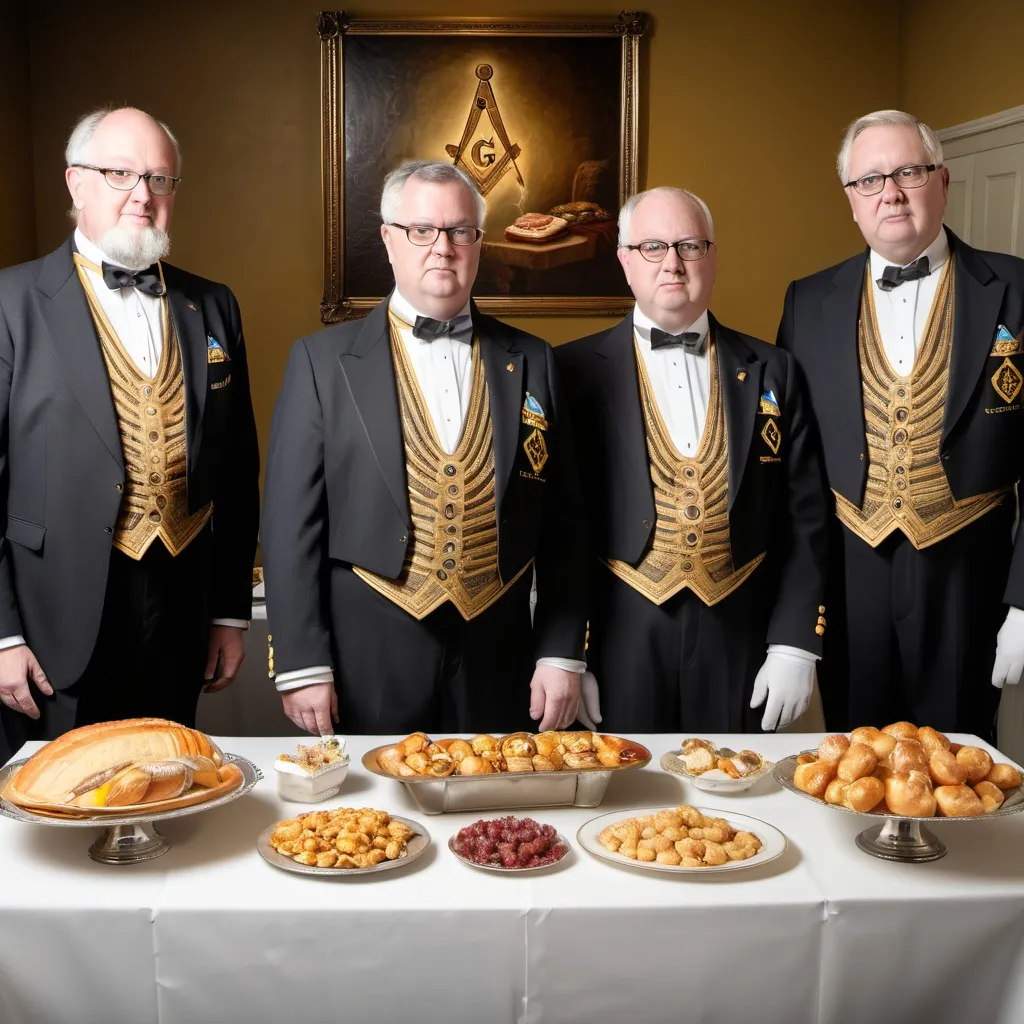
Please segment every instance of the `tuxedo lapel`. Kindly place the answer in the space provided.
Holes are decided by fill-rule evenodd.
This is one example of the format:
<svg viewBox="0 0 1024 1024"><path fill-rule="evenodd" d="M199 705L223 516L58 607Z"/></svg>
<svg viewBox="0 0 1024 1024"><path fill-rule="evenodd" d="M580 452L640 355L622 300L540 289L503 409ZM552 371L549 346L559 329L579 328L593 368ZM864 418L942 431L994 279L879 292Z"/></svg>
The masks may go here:
<svg viewBox="0 0 1024 1024"><path fill-rule="evenodd" d="M118 426L110 388L110 380L91 313L73 261L74 249L70 237L63 247L47 256L35 285L42 295L39 305L54 350L65 377L91 424L119 467L123 468L123 456Z"/></svg>
<svg viewBox="0 0 1024 1024"><path fill-rule="evenodd" d="M997 278L976 251L959 240L952 232L948 232L950 244L956 258L953 338L947 398L942 439L945 443L965 409L984 369L994 339L1006 284Z"/></svg>
<svg viewBox="0 0 1024 1024"><path fill-rule="evenodd" d="M761 362L736 333L718 323L714 317L710 317L710 327L715 344L728 440L729 466L729 497L728 506L731 511L741 485L751 443L760 396ZM709 417L715 412L709 409Z"/></svg>
<svg viewBox="0 0 1024 1024"><path fill-rule="evenodd" d="M338 360L352 399L377 464L396 506L408 520L409 510L404 449L394 367L391 353L388 314L388 300L384 299L363 321L361 330L348 352L339 353Z"/></svg>
<svg viewBox="0 0 1024 1024"><path fill-rule="evenodd" d="M200 303L181 288L175 268L164 266L170 317L173 323L181 357L186 395L187 464L189 472L195 467L202 438L202 429L207 389L208 335ZM216 339L223 345L226 339Z"/></svg>

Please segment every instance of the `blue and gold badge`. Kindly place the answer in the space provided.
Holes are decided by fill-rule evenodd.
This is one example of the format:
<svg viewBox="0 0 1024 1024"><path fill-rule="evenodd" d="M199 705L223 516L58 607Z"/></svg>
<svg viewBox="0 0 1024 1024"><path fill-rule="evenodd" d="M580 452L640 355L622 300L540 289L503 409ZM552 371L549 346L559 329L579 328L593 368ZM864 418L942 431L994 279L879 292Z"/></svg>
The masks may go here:
<svg viewBox="0 0 1024 1024"><path fill-rule="evenodd" d="M527 391L522 411L522 423L542 431L548 429L548 422L545 417L543 409L539 402Z"/></svg>
<svg viewBox="0 0 1024 1024"><path fill-rule="evenodd" d="M999 324L989 357L1006 357L1020 354L1024 349L1020 340L1016 338L1004 325Z"/></svg>
<svg viewBox="0 0 1024 1024"><path fill-rule="evenodd" d="M760 396L759 405L759 414L774 416L781 416L776 397L773 390L768 390Z"/></svg>
<svg viewBox="0 0 1024 1024"><path fill-rule="evenodd" d="M523 447L534 473L539 474L548 460L549 455L544 436L539 427L532 431L524 443Z"/></svg>
<svg viewBox="0 0 1024 1024"><path fill-rule="evenodd" d="M208 363L217 363L230 361L225 351L221 345L212 335L208 335L208 344L207 353Z"/></svg>
<svg viewBox="0 0 1024 1024"><path fill-rule="evenodd" d="M781 445L782 437L781 432L776 422L773 418L769 418L765 424L761 431L761 436L774 455L778 455L779 449Z"/></svg>

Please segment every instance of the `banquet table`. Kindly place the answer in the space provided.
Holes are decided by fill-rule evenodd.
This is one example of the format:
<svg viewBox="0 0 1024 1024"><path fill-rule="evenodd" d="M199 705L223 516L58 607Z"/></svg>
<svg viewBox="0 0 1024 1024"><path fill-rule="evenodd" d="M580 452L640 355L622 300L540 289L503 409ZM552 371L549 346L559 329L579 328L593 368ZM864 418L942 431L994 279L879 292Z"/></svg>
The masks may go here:
<svg viewBox="0 0 1024 1024"><path fill-rule="evenodd" d="M424 814L399 782L367 773L359 759L380 737L349 737L352 764L340 794L318 807L371 806L414 819L429 831L433 844L423 857L395 871L359 877L304 877L267 865L256 850L256 837L269 823L313 808L277 798L274 756L294 748L295 738L217 737L223 749L254 761L266 776L252 792L227 805L158 825L173 847L157 860L114 868L87 859L91 829L47 827L0 818L0 1020L5 1024L175 1024L340 1021L553 1024L612 1021L792 1024L867 1020L1021 1022L1024 1010L1024 814L965 822L928 822L949 849L945 859L915 865L868 857L853 840L871 822L783 791L769 775L743 794L705 793L657 766L660 754L678 746L679 735L637 736L655 755L647 769L614 773L600 808L538 808L531 816L554 825L571 841L567 858L548 871L503 875L463 865L447 848L448 838L481 813ZM779 860L730 873L668 876L598 861L576 843L578 827L601 813L684 802L753 816L782 829L790 844ZM774 760L818 744L818 734L708 737L737 749L749 746Z"/></svg>

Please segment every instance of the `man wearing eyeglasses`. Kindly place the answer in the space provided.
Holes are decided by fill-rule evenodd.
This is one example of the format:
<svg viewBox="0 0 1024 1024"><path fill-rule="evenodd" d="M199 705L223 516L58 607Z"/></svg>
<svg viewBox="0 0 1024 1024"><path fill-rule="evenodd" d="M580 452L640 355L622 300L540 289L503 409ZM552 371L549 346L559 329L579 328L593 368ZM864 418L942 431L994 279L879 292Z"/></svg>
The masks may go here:
<svg viewBox="0 0 1024 1024"><path fill-rule="evenodd" d="M710 211L699 197L678 188L656 188L628 199L619 216L619 258L637 302L632 313L612 329L555 349L567 395L591 522L592 582L589 660L599 687L603 727L618 732L715 732L769 730L789 724L808 708L824 630L823 571L826 511L816 442L793 359L770 345L720 325L709 312L717 254Z"/></svg>
<svg viewBox="0 0 1024 1024"><path fill-rule="evenodd" d="M802 363L822 438L827 478L835 497L835 562L841 569L843 647L828 655L829 673L848 669L847 725L882 724L899 719L991 737L999 686L1018 683L1024 657L1024 555L1012 535L1021 465L1024 367L1024 260L972 248L942 226L949 181L940 143L930 128L903 111L885 110L863 116L849 125L836 162L840 178L868 251L789 286L778 341Z"/></svg>
<svg viewBox="0 0 1024 1024"><path fill-rule="evenodd" d="M138 109L97 110L78 121L66 146L66 176L76 228L60 248L39 260L0 272L0 495L3 529L0 566L0 717L15 749L27 738L51 738L74 726L127 717L166 717L191 726L205 678L208 693L229 685L243 660L242 634L251 613L251 575L258 525L258 453L238 306L230 290L164 263L180 163L177 143L167 127Z"/></svg>
<svg viewBox="0 0 1024 1024"><path fill-rule="evenodd" d="M566 727L576 715L585 638L583 524L573 456L548 344L481 313L470 298L480 258L484 200L466 174L446 162L405 163L386 178L381 199L382 236L394 274L395 290L362 321L337 325L295 342L273 419L261 532L271 640L270 663L288 717L313 734L332 731L332 719L357 733L512 731L534 722L542 729ZM535 565L539 598L531 635L530 590Z"/></svg>

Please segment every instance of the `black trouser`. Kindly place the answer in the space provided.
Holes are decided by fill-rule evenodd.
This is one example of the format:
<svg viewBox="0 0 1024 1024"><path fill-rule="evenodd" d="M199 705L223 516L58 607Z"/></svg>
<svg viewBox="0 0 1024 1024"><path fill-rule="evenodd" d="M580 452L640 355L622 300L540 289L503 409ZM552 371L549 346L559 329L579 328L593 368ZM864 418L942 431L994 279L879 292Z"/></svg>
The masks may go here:
<svg viewBox="0 0 1024 1024"><path fill-rule="evenodd" d="M843 527L847 654L849 678L849 724L882 726L903 719L945 731L968 732L992 740L999 691L990 685L997 634L1006 614L1003 598L1011 559L1013 508L1008 501L946 539L918 551L901 532L892 534L875 549Z"/></svg>
<svg viewBox="0 0 1024 1024"><path fill-rule="evenodd" d="M536 726L529 718L530 684L534 668L529 601L532 574L528 571L495 603L468 623L448 601L419 621L361 580L347 567L335 566L330 577L336 691L339 698L340 729L346 733L373 734L424 731L430 734L489 732L500 734Z"/></svg>
<svg viewBox="0 0 1024 1024"><path fill-rule="evenodd" d="M138 562L117 550L112 550L100 627L92 655L81 677L71 686L47 698L32 689L42 717L35 721L4 707L0 711L4 728L13 750L29 739L53 739L73 727L130 717L164 717L194 727L196 708L203 681L209 631L206 598L210 531L208 526L183 552L173 558L158 539ZM34 651L42 666L46 668L46 651Z"/></svg>
<svg viewBox="0 0 1024 1024"><path fill-rule="evenodd" d="M773 602L765 597L766 573L763 564L734 592L709 608L687 588L660 605L654 604L608 570L601 567L595 575L588 662L597 679L601 697L602 729L615 734L678 732L686 733L759 731L763 711L748 708L755 678L766 657L766 633Z"/></svg>

